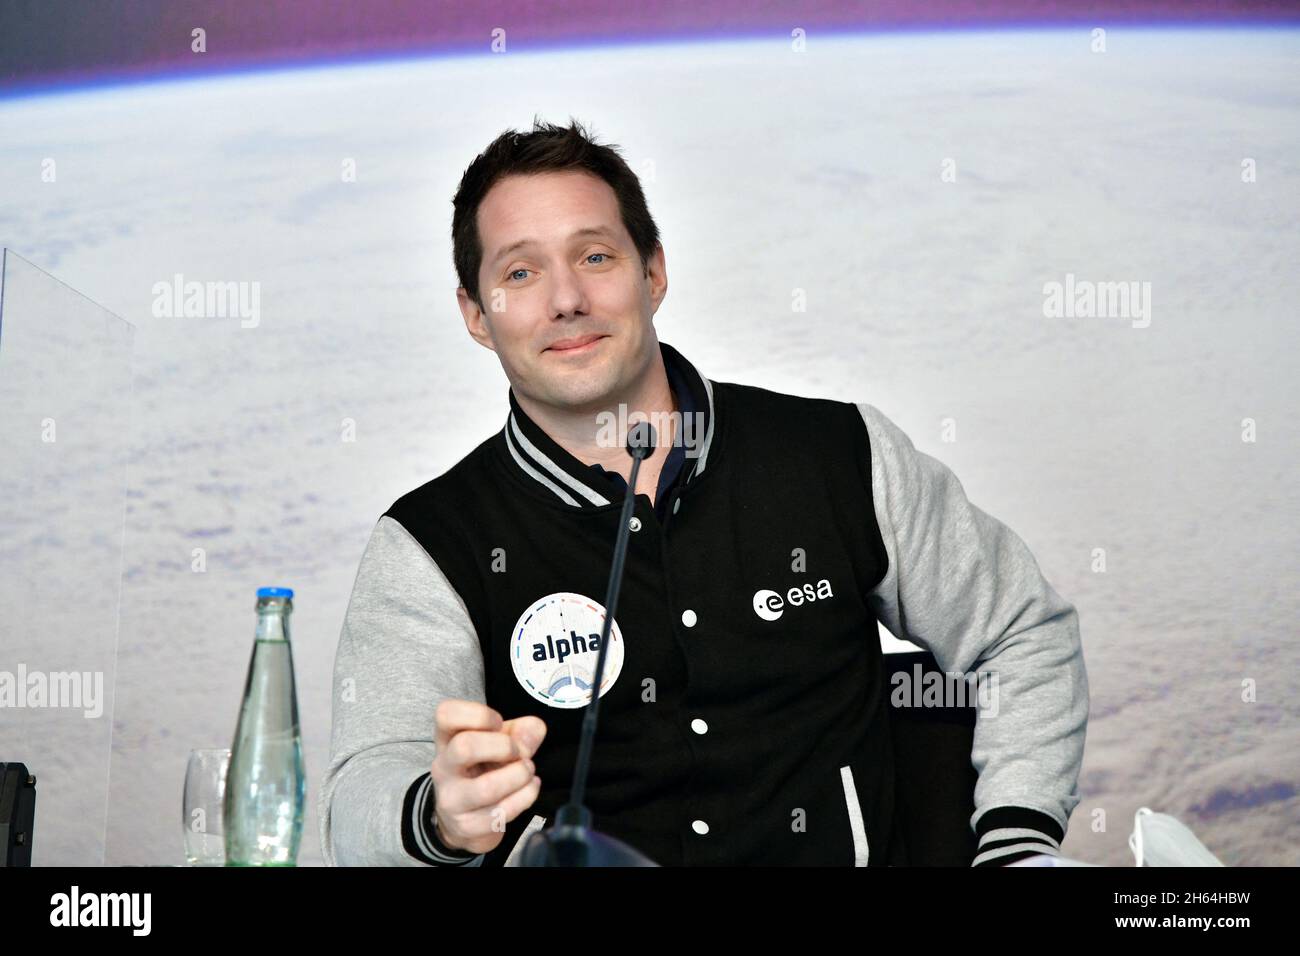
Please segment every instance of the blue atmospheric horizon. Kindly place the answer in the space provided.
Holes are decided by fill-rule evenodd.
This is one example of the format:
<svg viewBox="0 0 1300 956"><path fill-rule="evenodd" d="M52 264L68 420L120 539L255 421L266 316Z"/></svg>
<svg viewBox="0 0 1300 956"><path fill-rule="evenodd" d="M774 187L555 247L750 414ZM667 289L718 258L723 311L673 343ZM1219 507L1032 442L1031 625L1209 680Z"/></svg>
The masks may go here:
<svg viewBox="0 0 1300 956"><path fill-rule="evenodd" d="M87 94L129 87L150 86L317 71L403 65L423 61L440 61L499 55L475 46L436 44L394 51L367 51L350 54L329 53L302 57L260 57L250 62L223 61L214 66L189 69L144 66L111 70L96 76L75 73L10 84L0 83L0 104L45 97ZM758 29L751 31L669 33L589 39L542 40L511 52L516 56L564 52L603 52L616 49L768 41L787 44L789 35ZM812 32L812 40L840 40L901 35L945 37L984 34L1039 33L1058 35L1078 28L1097 28L1099 17L1080 18L1075 21L1012 21L991 25L984 22L937 27L929 24L829 29ZM1105 27L1108 33L1119 32L1300 34L1300 23L1292 20L1196 20L1126 21Z"/></svg>

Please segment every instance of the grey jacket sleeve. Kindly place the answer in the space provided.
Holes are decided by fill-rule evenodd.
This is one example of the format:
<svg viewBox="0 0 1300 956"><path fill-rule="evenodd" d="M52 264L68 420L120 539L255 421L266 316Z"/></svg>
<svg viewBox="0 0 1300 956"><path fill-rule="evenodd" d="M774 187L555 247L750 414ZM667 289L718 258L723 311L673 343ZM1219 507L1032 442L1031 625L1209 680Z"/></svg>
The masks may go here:
<svg viewBox="0 0 1300 956"><path fill-rule="evenodd" d="M1024 541L1009 528L971 503L954 473L940 461L917 450L905 433L874 406L858 403L871 445L872 487L877 518L889 559L888 572L869 598L879 618L892 634L931 650L943 671L983 674L987 705L978 709L971 760L978 776L971 824L980 842L973 865L1002 865L1035 853L1057 854L1071 813L1080 800L1076 787L1083 755L1089 704L1077 610L1049 585Z"/></svg>
<svg viewBox="0 0 1300 956"><path fill-rule="evenodd" d="M430 556L397 520L385 515L376 523L362 557L343 624L334 666L331 753L319 800L321 844L327 865L481 865L484 856L449 850L438 841L432 826L433 793L429 772L435 754L434 715L438 702L447 697L485 702L482 654L477 635L463 602Z"/></svg>

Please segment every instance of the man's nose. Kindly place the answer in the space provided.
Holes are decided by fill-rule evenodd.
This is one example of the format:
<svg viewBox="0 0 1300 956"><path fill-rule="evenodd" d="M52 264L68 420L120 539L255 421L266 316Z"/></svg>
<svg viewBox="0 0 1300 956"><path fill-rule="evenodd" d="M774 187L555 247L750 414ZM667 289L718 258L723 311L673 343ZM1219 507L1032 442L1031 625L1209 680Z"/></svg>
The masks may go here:
<svg viewBox="0 0 1300 956"><path fill-rule="evenodd" d="M581 278L572 267L566 266L550 271L550 296L553 313L568 315L586 311L586 295L583 289Z"/></svg>

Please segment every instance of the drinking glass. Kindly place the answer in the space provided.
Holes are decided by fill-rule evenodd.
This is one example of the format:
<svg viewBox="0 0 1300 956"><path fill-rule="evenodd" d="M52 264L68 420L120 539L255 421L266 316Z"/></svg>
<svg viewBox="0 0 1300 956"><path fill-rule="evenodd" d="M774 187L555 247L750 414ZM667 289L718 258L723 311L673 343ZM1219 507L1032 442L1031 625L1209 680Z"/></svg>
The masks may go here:
<svg viewBox="0 0 1300 956"><path fill-rule="evenodd" d="M183 830L186 861L190 866L223 866L225 862L225 841L223 819L223 808L226 782L231 750L227 749L193 749L189 757L185 779L183 803Z"/></svg>

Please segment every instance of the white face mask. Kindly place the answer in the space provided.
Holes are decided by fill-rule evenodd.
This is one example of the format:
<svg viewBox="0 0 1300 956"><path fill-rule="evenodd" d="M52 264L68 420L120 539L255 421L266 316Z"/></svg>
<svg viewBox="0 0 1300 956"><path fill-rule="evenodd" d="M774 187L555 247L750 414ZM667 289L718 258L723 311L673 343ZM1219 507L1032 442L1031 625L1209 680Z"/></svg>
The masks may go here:
<svg viewBox="0 0 1300 956"><path fill-rule="evenodd" d="M1154 812L1143 806L1135 813L1134 830L1128 841L1130 849L1134 852L1137 866L1180 867L1225 866L1197 838L1190 829L1170 815Z"/></svg>

